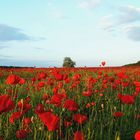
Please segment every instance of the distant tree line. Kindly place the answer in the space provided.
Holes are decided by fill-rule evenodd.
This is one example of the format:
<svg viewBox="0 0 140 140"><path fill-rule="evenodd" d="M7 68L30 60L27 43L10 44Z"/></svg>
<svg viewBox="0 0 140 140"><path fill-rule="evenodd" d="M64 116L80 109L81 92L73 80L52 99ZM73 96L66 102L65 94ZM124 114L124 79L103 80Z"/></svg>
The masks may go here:
<svg viewBox="0 0 140 140"><path fill-rule="evenodd" d="M128 64L127 64L123 66L140 66L140 61L137 61L139 62Z"/></svg>

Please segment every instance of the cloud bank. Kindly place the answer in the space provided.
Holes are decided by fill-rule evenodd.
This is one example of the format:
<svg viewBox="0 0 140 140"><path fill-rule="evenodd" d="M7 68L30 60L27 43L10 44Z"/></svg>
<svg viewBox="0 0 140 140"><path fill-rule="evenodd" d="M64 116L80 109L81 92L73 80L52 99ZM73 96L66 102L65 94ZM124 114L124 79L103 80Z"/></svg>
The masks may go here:
<svg viewBox="0 0 140 140"><path fill-rule="evenodd" d="M135 41L140 41L140 26L129 26L131 27L127 27L125 30L127 34L127 37Z"/></svg>
<svg viewBox="0 0 140 140"><path fill-rule="evenodd" d="M0 24L0 40L1 42L14 41L20 41L31 40L31 37L21 31L21 29L10 26L4 24Z"/></svg>
<svg viewBox="0 0 140 140"><path fill-rule="evenodd" d="M99 0L86 0L82 1L79 5L81 8L85 8L90 9L94 8L98 5L99 5L101 1Z"/></svg>
<svg viewBox="0 0 140 140"><path fill-rule="evenodd" d="M125 33L128 38L134 41L140 41L140 26L137 25L140 25L140 8L135 7L131 5L127 5L129 6L122 6L118 8L117 15L111 15L113 14L105 16L101 19L100 24L101 28L108 31L117 30L119 29L122 33Z"/></svg>

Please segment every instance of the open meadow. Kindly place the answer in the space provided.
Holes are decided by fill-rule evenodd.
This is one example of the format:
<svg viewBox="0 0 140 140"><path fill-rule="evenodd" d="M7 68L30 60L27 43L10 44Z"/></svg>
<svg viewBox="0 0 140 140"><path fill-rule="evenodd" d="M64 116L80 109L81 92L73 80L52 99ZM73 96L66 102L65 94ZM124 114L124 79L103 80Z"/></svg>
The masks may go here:
<svg viewBox="0 0 140 140"><path fill-rule="evenodd" d="M1 68L0 71L0 140L15 140L19 139L32 140L140 140L140 71L140 67L113 67L88 68L83 68L15 68L7 69Z"/></svg>

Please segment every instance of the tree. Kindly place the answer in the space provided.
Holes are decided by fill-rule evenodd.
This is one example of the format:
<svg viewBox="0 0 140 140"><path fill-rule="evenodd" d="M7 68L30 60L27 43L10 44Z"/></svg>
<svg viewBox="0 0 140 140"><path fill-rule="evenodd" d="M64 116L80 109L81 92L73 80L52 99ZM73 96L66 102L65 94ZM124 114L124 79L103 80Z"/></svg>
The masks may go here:
<svg viewBox="0 0 140 140"><path fill-rule="evenodd" d="M73 67L77 64L69 57L65 57L63 63L63 67Z"/></svg>

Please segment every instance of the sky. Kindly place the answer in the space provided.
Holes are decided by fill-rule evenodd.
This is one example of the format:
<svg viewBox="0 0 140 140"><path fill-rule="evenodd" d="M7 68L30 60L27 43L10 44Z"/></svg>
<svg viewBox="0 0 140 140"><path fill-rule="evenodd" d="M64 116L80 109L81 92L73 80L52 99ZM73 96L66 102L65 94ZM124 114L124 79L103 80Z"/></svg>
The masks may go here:
<svg viewBox="0 0 140 140"><path fill-rule="evenodd" d="M63 63L64 57L69 57L76 62L76 67L83 66L92 67L99 66L102 61L106 61L106 66L119 66L130 63L136 62L140 60L140 0L0 0L0 65L15 66L25 66L48 67L61 67Z"/></svg>

